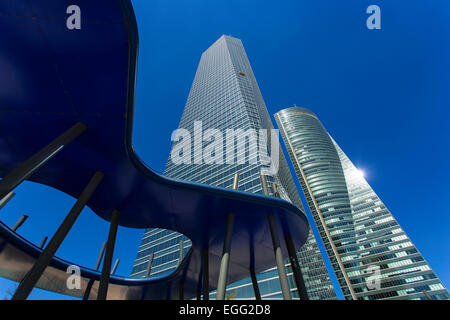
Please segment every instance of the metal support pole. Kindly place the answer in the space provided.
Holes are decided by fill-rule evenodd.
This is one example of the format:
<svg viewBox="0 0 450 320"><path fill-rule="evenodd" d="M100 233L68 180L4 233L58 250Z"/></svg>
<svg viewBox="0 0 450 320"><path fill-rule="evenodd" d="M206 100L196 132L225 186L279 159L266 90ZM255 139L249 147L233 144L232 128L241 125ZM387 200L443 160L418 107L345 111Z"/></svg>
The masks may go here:
<svg viewBox="0 0 450 320"><path fill-rule="evenodd" d="M227 217L226 232L224 241L222 257L220 266L216 298L218 300L224 300L225 296L229 264L232 237L234 222L234 214L230 213Z"/></svg>
<svg viewBox="0 0 450 320"><path fill-rule="evenodd" d="M239 185L239 173L235 173L233 181L233 190L237 190Z"/></svg>
<svg viewBox="0 0 450 320"><path fill-rule="evenodd" d="M280 195L278 191L277 184L274 182L273 181L272 186L273 193L275 197L280 198Z"/></svg>
<svg viewBox="0 0 450 320"><path fill-rule="evenodd" d="M106 300L111 268L111 265L113 256L115 243L119 221L120 216L120 212L117 210L112 211L112 215L106 248L104 260L102 268L102 272L98 291L97 300Z"/></svg>
<svg viewBox="0 0 450 320"><path fill-rule="evenodd" d="M250 272L251 278L255 295L255 299L257 300L261 300L261 296L260 292L259 287L256 276L255 271L252 267L250 270Z"/></svg>
<svg viewBox="0 0 450 320"><path fill-rule="evenodd" d="M94 268L95 268L96 271L99 270L104 253L106 246L106 242L103 242L102 246L100 251Z"/></svg>
<svg viewBox="0 0 450 320"><path fill-rule="evenodd" d="M0 211L15 195L15 193L13 192L9 192L6 196L1 199L0 200Z"/></svg>
<svg viewBox="0 0 450 320"><path fill-rule="evenodd" d="M16 224L10 229L15 232L19 229L18 228L22 226L24 222L28 219L28 215L22 215L16 223Z"/></svg>
<svg viewBox="0 0 450 320"><path fill-rule="evenodd" d="M293 271L294 279L296 283L298 291L299 296L301 300L309 300L301 269L299 265L295 249L292 238L288 235L285 239L286 244L292 269Z"/></svg>
<svg viewBox="0 0 450 320"><path fill-rule="evenodd" d="M3 180L0 180L0 199L4 198L4 197L22 182L29 177L55 155L64 147L84 132L87 127L82 123L78 123L50 143L17 167L10 172Z"/></svg>
<svg viewBox="0 0 450 320"><path fill-rule="evenodd" d="M16 300L25 299L27 298L50 262L54 255L72 227L81 212L103 178L103 173L97 172L92 178L69 213L64 220L32 268L20 283L12 299Z"/></svg>
<svg viewBox="0 0 450 320"><path fill-rule="evenodd" d="M106 245L106 242L103 242L102 246L97 259L96 263L94 267L94 270L98 271L100 267L103 257ZM92 278L88 283L84 294L83 296L83 300L88 300L89 298L92 287L95 281Z"/></svg>
<svg viewBox="0 0 450 320"><path fill-rule="evenodd" d="M284 300L291 300L290 290L288 282L285 268L281 249L279 237L276 224L275 218L273 214L269 214L268 218L274 251L278 271L282 292ZM262 189L264 195L269 195L266 177L260 171L260 177Z"/></svg>
<svg viewBox="0 0 450 320"><path fill-rule="evenodd" d="M268 217L269 224L272 237L273 246L277 265L278 272L280 280L284 300L291 300L290 290L288 282L284 265L282 253L278 234L276 225L275 218L272 213ZM269 195L266 177L260 171L260 177L262 189L264 195Z"/></svg>
<svg viewBox="0 0 450 320"><path fill-rule="evenodd" d="M112 275L115 273L117 268L120 261L120 259L117 259L114 264L112 269L111 274Z"/></svg>
<svg viewBox="0 0 450 320"><path fill-rule="evenodd" d="M426 290L423 291L423 292L427 300L434 300L432 298Z"/></svg>
<svg viewBox="0 0 450 320"><path fill-rule="evenodd" d="M178 267L181 263L183 259L184 251L184 241L182 240L180 240L179 249L179 255L178 264L177 263Z"/></svg>
<svg viewBox="0 0 450 320"><path fill-rule="evenodd" d="M266 177L267 176L263 175L260 171L260 178L262 190L263 194L267 196L269 195L268 187Z"/></svg>
<svg viewBox="0 0 450 320"><path fill-rule="evenodd" d="M149 277L151 273L152 262L153 262L154 257L154 253L151 253L149 259L146 272L146 277Z"/></svg>
<svg viewBox="0 0 450 320"><path fill-rule="evenodd" d="M209 253L207 248L203 250L202 255L202 266L203 264L202 271L202 288L203 300L209 300L209 263L208 258L209 260Z"/></svg>
<svg viewBox="0 0 450 320"><path fill-rule="evenodd" d="M295 247L293 243L292 238L289 236L284 238L285 240L293 273L297 288L299 296L301 300L309 300L302 274L298 261L297 256L295 251ZM275 182L272 183L272 188L274 196L280 198L280 194L279 194L277 186Z"/></svg>
<svg viewBox="0 0 450 320"><path fill-rule="evenodd" d="M283 296L284 300L291 300L291 295L285 268L279 239L278 232L274 215L270 214L268 217L269 224L271 233L276 262L280 281Z"/></svg>
<svg viewBox="0 0 450 320"><path fill-rule="evenodd" d="M225 295L228 273L230 256L231 248L232 236L234 224L234 213L229 213L227 217L226 229L221 262L219 271L219 275L217 289L216 300L225 300ZM233 189L236 190L238 189L239 179L239 172L234 175L233 185Z"/></svg>
<svg viewBox="0 0 450 320"><path fill-rule="evenodd" d="M48 237L46 236L44 236L41 241L39 245L39 248L43 249L48 239Z"/></svg>

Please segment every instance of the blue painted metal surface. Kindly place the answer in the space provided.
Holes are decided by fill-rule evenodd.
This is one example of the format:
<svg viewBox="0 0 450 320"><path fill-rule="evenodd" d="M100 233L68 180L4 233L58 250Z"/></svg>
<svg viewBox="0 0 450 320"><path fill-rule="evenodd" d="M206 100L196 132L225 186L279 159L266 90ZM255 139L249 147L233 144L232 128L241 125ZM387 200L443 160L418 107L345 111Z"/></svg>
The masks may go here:
<svg viewBox="0 0 450 320"><path fill-rule="evenodd" d="M267 214L272 213L276 216L280 233L291 236L298 249L306 240L309 227L305 215L295 206L285 201L274 198L169 179L153 171L138 158L131 143L138 47L138 31L133 9L129 0L74 0L69 2L45 0L8 0L0 3L0 46L0 177L4 177L10 171L77 122L86 123L88 130L64 149L32 176L29 180L50 186L77 198L95 171L102 171L106 176L87 205L104 220L109 220L114 209L121 211L120 225L135 228L159 227L174 230L184 234L192 240L193 248L187 260L176 272L185 282L186 297L194 296L201 278L201 248L210 247L210 279L211 289L215 288L225 229L226 216L230 211L236 214L230 267L229 282L249 277L248 268L254 265L257 272L274 265L273 251L267 221ZM66 27L67 5L76 4L81 8L81 30L70 30ZM30 252L30 244L17 238L14 243L17 248ZM118 281L123 285L135 286L136 280L112 278L111 282ZM154 287L144 280L147 297L158 298L158 294L150 294ZM166 279L165 287L174 287L173 280ZM86 272L86 277L95 279L95 272ZM57 264L62 271L65 263ZM286 249L283 244L283 251L286 257Z"/></svg>

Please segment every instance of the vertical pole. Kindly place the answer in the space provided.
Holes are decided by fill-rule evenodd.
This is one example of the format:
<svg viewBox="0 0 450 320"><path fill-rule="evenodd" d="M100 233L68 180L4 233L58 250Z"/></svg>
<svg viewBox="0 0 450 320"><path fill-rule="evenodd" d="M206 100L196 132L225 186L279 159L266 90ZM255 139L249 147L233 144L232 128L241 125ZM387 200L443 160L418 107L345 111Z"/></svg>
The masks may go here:
<svg viewBox="0 0 450 320"><path fill-rule="evenodd" d="M299 296L301 300L309 300L309 299L300 266L299 265L294 245L291 236L286 236L285 239L286 244L292 269L293 271L294 279L296 283L298 291Z"/></svg>
<svg viewBox="0 0 450 320"><path fill-rule="evenodd" d="M239 185L239 173L235 173L233 181L233 190L237 190Z"/></svg>
<svg viewBox="0 0 450 320"><path fill-rule="evenodd" d="M100 251L94 268L95 268L96 271L99 270L104 253L106 246L106 242L103 242L102 246Z"/></svg>
<svg viewBox="0 0 450 320"><path fill-rule="evenodd" d="M203 300L209 300L209 260L208 262L209 257L209 253L207 248L202 250L202 266L203 264L202 271L202 288Z"/></svg>
<svg viewBox="0 0 450 320"><path fill-rule="evenodd" d="M45 235L41 240L40 245L39 243L39 248L43 249L48 239L47 235L46 237Z"/></svg>
<svg viewBox="0 0 450 320"><path fill-rule="evenodd" d="M15 193L13 192L9 192L6 196L1 199L0 200L0 211L15 195Z"/></svg>
<svg viewBox="0 0 450 320"><path fill-rule="evenodd" d="M179 255L178 264L177 263L178 267L181 263L183 259L184 251L184 241L182 240L180 240L179 249Z"/></svg>
<svg viewBox="0 0 450 320"><path fill-rule="evenodd" d="M272 186L273 193L275 197L280 198L280 195L278 191L277 184L274 182L273 181Z"/></svg>
<svg viewBox="0 0 450 320"><path fill-rule="evenodd" d="M432 298L426 290L423 291L423 292L427 300L434 300Z"/></svg>
<svg viewBox="0 0 450 320"><path fill-rule="evenodd" d="M26 215L22 215L16 223L11 229L12 231L16 232L23 224L28 218L28 216Z"/></svg>
<svg viewBox="0 0 450 320"><path fill-rule="evenodd" d="M274 215L269 213L268 219L272 240L276 262L283 296L284 300L291 300L290 290L288 282L285 268L282 254L278 232ZM266 196L269 194L268 189L266 177L260 171L260 178L263 192Z"/></svg>
<svg viewBox="0 0 450 320"><path fill-rule="evenodd" d="M306 287L304 282L302 273L300 268L292 239L289 235L285 239L291 265L299 296L301 300L309 300L308 293L307 295ZM275 197L281 198L278 191L277 186L274 181L272 184L272 189Z"/></svg>
<svg viewBox="0 0 450 320"><path fill-rule="evenodd" d="M275 218L273 214L270 214L268 217L271 235L272 235L272 239L275 256L279 277L283 296L284 300L291 300L290 290L287 277L285 268L281 249L280 244Z"/></svg>
<svg viewBox="0 0 450 320"><path fill-rule="evenodd" d="M154 253L151 253L149 257L149 259L146 272L146 277L149 277L151 273L152 262L153 262L154 257Z"/></svg>
<svg viewBox="0 0 450 320"><path fill-rule="evenodd" d="M229 265L230 256L231 248L232 236L234 224L234 213L229 213L227 217L225 237L224 241L222 257L219 271L219 275L217 289L216 300L225 300L225 295L227 280ZM237 172L234 176L233 187L234 190L237 190L239 181L239 175Z"/></svg>
<svg viewBox="0 0 450 320"><path fill-rule="evenodd" d="M104 253L106 245L106 242L103 242L102 246L100 251L95 265L94 268L97 272L99 270ZM94 281L92 278L88 283L84 294L83 296L83 300L88 300L90 295L91 290L94 283Z"/></svg>
<svg viewBox="0 0 450 320"><path fill-rule="evenodd" d="M257 280L254 268L250 268L250 273L252 281L254 291L256 300L261 300L261 296L258 283ZM268 195L269 193L266 178L260 171L260 179L261 183L262 191L264 195Z"/></svg>
<svg viewBox="0 0 450 320"><path fill-rule="evenodd" d="M254 268L250 268L250 273L252 282L255 295L255 299L257 300L261 300L261 296L258 283L257 280Z"/></svg>
<svg viewBox="0 0 450 320"><path fill-rule="evenodd" d="M115 273L117 268L120 261L120 259L117 259L114 264L112 269L111 274L112 275Z"/></svg>
<svg viewBox="0 0 450 320"><path fill-rule="evenodd" d="M290 291L285 269L284 264L278 233L276 225L275 218L271 213L268 218L272 240L278 272L282 291L283 297L286 301L291 299ZM263 193L268 196L269 194L266 177L260 171L260 177Z"/></svg>
<svg viewBox="0 0 450 320"><path fill-rule="evenodd" d="M104 260L102 268L102 272L98 291L97 300L106 300L108 287L110 276L111 266L114 250L115 243L119 221L120 216L120 212L117 210L112 211L112 215L106 248Z"/></svg>
<svg viewBox="0 0 450 320"><path fill-rule="evenodd" d="M267 176L263 175L260 171L260 178L262 190L263 194L267 196L269 195L268 187L266 177Z"/></svg>
<svg viewBox="0 0 450 320"><path fill-rule="evenodd" d="M229 213L227 217L226 231L223 249L222 257L220 266L218 282L217 287L217 300L224 300L228 274L231 245L233 229L234 221L234 213Z"/></svg>
<svg viewBox="0 0 450 320"><path fill-rule="evenodd" d="M20 283L12 299L17 300L26 299L29 295L43 273L64 239L67 235L86 204L89 200L103 178L103 173L97 171L81 194L79 198L62 223L44 250L41 254L32 268Z"/></svg>
<svg viewBox="0 0 450 320"><path fill-rule="evenodd" d="M37 170L55 155L65 146L83 133L86 129L86 124L78 123L68 130L39 151L27 160L14 169L2 180L0 180L0 199L4 198L4 197L22 182L28 178Z"/></svg>

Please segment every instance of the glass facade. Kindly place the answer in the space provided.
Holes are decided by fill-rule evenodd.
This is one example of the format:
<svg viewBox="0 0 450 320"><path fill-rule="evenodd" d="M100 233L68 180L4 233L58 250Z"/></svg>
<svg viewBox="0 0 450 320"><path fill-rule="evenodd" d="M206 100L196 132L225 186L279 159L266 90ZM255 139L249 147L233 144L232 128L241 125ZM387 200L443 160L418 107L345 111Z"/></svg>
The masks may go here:
<svg viewBox="0 0 450 320"><path fill-rule="evenodd" d="M338 280L346 299L363 299L367 300L390 299L430 299L441 300L450 298L449 294L430 267L383 203L368 184L361 173L352 163L328 133L314 113L304 108L290 107L275 114L275 118L295 169L309 206Z"/></svg>
<svg viewBox="0 0 450 320"><path fill-rule="evenodd" d="M249 129L274 129L241 41L229 36L222 36L208 49L203 53L192 85L179 127L195 133L195 122L201 121L203 133L209 129L217 129L224 133L230 129L248 130ZM192 143L191 148L193 163L176 164L169 157L164 174L173 178L227 188L232 188L234 173L239 173L239 190L254 193L262 193L259 173L263 164L250 162L230 164L226 163L220 164L208 164L194 161L203 150ZM179 243L182 239L185 253L191 245L189 239L175 232L161 229L149 229L144 234L132 272L133 277L145 277L150 253L154 254L151 275L174 271L179 259ZM298 253L298 255L307 290L311 299L337 299L313 234L311 232L307 242ZM267 177L269 184L275 183L282 198L293 203L303 209L298 193L284 155L280 151L278 173ZM282 297L276 266L257 275L262 298L275 299ZM250 278L227 285L227 298L246 299L255 298ZM289 263L285 261L293 298L298 296ZM257 151L246 142L245 147L245 154L249 160ZM210 293L211 298L215 298L215 292Z"/></svg>

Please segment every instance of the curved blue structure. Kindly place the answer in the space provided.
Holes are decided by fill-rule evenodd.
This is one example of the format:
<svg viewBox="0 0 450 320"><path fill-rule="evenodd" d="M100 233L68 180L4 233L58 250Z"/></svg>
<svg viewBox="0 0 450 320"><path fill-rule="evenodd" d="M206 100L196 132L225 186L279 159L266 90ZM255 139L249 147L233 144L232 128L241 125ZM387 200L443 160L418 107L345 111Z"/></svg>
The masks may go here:
<svg viewBox="0 0 450 320"><path fill-rule="evenodd" d="M15 168L76 123L84 123L87 130L59 151L44 165L30 176L29 180L50 186L77 198L96 171L102 172L104 177L87 204L99 216L109 221L114 210L121 211L119 225L136 228L160 227L182 233L192 240L193 248L175 273L166 278L136 280L111 276L108 298L128 299L147 298L178 298L178 284L183 283L185 298L194 297L202 281L201 250L208 247L210 290L215 288L224 238L226 217L231 212L235 214L235 220L228 283L248 277L248 269L254 266L256 273L274 265L273 250L267 218L268 213L275 216L279 233L292 238L299 249L306 240L309 228L306 217L297 207L280 199L169 179L155 172L144 164L135 153L131 142L133 118L138 47L138 30L132 6L129 0L70 1L81 8L81 29L69 29L66 24L68 16L66 2L37 0L23 1L5 1L0 4L0 29L9 31L3 32L0 47L0 177L4 178ZM0 223L0 275L20 281L42 251ZM65 289L66 269L70 263L54 257L37 286L53 291L80 296L88 280L99 280L99 273L82 267L83 287L79 293ZM283 243L282 248L285 257L287 252Z"/></svg>

